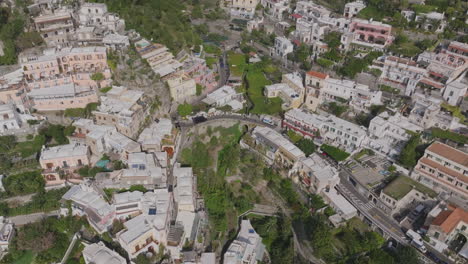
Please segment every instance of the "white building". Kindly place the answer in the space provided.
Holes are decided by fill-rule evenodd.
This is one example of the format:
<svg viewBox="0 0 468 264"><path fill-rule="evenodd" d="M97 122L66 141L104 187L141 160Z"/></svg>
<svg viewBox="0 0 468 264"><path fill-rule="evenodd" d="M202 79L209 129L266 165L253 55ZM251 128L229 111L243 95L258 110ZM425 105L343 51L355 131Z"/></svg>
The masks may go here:
<svg viewBox="0 0 468 264"><path fill-rule="evenodd" d="M307 137L313 138L317 137L317 133L320 133L321 138L327 142L338 147L343 148L348 152L351 152L358 148L365 146L368 142L368 138L366 128L357 125L332 115L319 115L305 112L305 111L297 109L292 109L285 113L285 117L283 121L283 125L300 133Z"/></svg>
<svg viewBox="0 0 468 264"><path fill-rule="evenodd" d="M128 37L123 35L111 33L112 34L108 34L103 37L102 42L107 48L117 49L121 49L129 47L130 44L129 39Z"/></svg>
<svg viewBox="0 0 468 264"><path fill-rule="evenodd" d="M92 187L85 184L81 184L79 185L74 185L63 195L62 200L67 201L71 201L72 205L72 215L87 216L88 221L95 230L100 234L106 232L112 225L115 215L114 208L105 201L102 196L97 193ZM65 215L69 214L67 206L61 207L61 214Z"/></svg>
<svg viewBox="0 0 468 264"><path fill-rule="evenodd" d="M106 247L104 243L101 240L100 242L86 245L82 253L84 260L86 264L127 264L126 260L116 252Z"/></svg>
<svg viewBox="0 0 468 264"><path fill-rule="evenodd" d="M123 169L120 179L120 185L123 186L125 185L129 187L133 185L143 185L149 189L153 189L156 187L166 187L167 179L167 171L157 164L153 153L138 152L140 153L130 153L128 156L128 169Z"/></svg>
<svg viewBox="0 0 468 264"><path fill-rule="evenodd" d="M276 83L278 84L274 84L265 86L265 93L266 97L270 98L279 97L282 99L283 103L282 107L284 109L297 108L300 104L301 102L298 93L286 83Z"/></svg>
<svg viewBox="0 0 468 264"><path fill-rule="evenodd" d="M195 182L194 184L195 179L193 173L192 168L188 167L181 167L177 165L173 170L173 174L175 179L174 195L174 199L178 206L178 210L181 211L195 212L195 206L196 208L195 201L196 197L195 190Z"/></svg>
<svg viewBox="0 0 468 264"><path fill-rule="evenodd" d="M253 18L255 14L255 10L258 3L258 0L232 0L231 8L230 11L231 17L245 19L251 19Z"/></svg>
<svg viewBox="0 0 468 264"><path fill-rule="evenodd" d="M466 72L459 77L459 78L454 81L447 84L443 91L443 97L447 102L449 104L455 106L459 106L464 99L467 93L468 89L468 77L466 77Z"/></svg>
<svg viewBox="0 0 468 264"><path fill-rule="evenodd" d="M138 141L141 144L143 151L154 152L163 151L167 148L173 149L175 146L176 137L173 124L170 119L163 118L158 121L151 124L151 125L143 130L139 136Z"/></svg>
<svg viewBox="0 0 468 264"><path fill-rule="evenodd" d="M154 201L146 211L144 211L139 215L129 220L124 223L125 230L118 233L117 237L120 244L127 252L131 258L134 258L140 254L148 251L158 253L161 244L167 246L167 237L169 230L172 207L172 195L165 189L158 189L149 193L152 198L148 200Z"/></svg>
<svg viewBox="0 0 468 264"><path fill-rule="evenodd" d="M350 2L345 4L344 10L343 12L343 16L347 18L351 18L356 17L359 12L366 7L366 4L362 1L356 1L354 2Z"/></svg>
<svg viewBox="0 0 468 264"><path fill-rule="evenodd" d="M351 106L355 109L359 111L368 111L371 105L381 105L382 103L381 99L382 95L382 91L371 91L367 85L361 84L350 80L327 78L325 82L324 86L320 91L320 96L322 99L322 101L335 101L339 98L349 101Z"/></svg>
<svg viewBox="0 0 468 264"><path fill-rule="evenodd" d="M271 56L278 57L285 59L287 55L287 54L292 53L294 48L292 42L286 38L282 37L276 37L275 40L274 47L270 49Z"/></svg>
<svg viewBox="0 0 468 264"><path fill-rule="evenodd" d="M167 79L167 84L169 88L172 99L177 102L181 103L187 100L196 95L196 83L194 79L182 72L177 72L166 77Z"/></svg>
<svg viewBox="0 0 468 264"><path fill-rule="evenodd" d="M299 160L294 166L290 173L291 177L297 175L299 179L310 192L318 194L326 190L333 188L338 184L340 180L337 169L320 157L320 155L314 153L307 158Z"/></svg>
<svg viewBox="0 0 468 264"><path fill-rule="evenodd" d="M1 105L0 106L0 134L6 134L19 130L22 126L22 121L20 115L16 110L15 105L11 104L3 104Z"/></svg>
<svg viewBox="0 0 468 264"><path fill-rule="evenodd" d="M142 39L134 43L137 51L144 60L145 58L153 71L161 77L164 77L181 69L183 65L178 61L174 59L174 55L170 52L168 48L162 44L152 43L145 39Z"/></svg>
<svg viewBox="0 0 468 264"><path fill-rule="evenodd" d="M401 152L408 139L412 136L407 132L410 131L417 133L423 131L423 128L410 122L409 119L397 113L391 117L386 111L371 119L368 131L371 138L369 143L369 147L392 158L396 158Z"/></svg>
<svg viewBox="0 0 468 264"><path fill-rule="evenodd" d="M410 59L396 57L394 56L387 56L384 60L382 72L381 76L379 78L379 82L382 84L397 88L404 92L404 95L411 96L415 89L418 83L421 79L426 73L426 69L418 66L417 62Z"/></svg>
<svg viewBox="0 0 468 264"><path fill-rule="evenodd" d="M443 13L434 12L430 12L428 13L421 13L417 15L416 14L415 21L418 22L423 22L420 28L421 28L428 31L433 31L437 33L442 33L447 25L447 23Z"/></svg>
<svg viewBox="0 0 468 264"><path fill-rule="evenodd" d="M357 216L357 209L340 194L337 192L335 188L333 188L328 191L322 192L322 198L323 196L325 202L335 210L341 219L346 220L348 220L356 216ZM332 215L330 218L333 219L332 223L339 223L343 221L335 220Z"/></svg>
<svg viewBox="0 0 468 264"><path fill-rule="evenodd" d="M283 16L284 12L288 10L289 8L289 0L261 0L261 2L262 6L266 8L267 12L267 15L273 20L277 21L281 21L284 19Z"/></svg>
<svg viewBox="0 0 468 264"><path fill-rule="evenodd" d="M13 223L6 219L2 216L0 216L0 255L8 250L9 246L9 244L11 241L15 233Z"/></svg>
<svg viewBox="0 0 468 264"><path fill-rule="evenodd" d="M262 238L256 233L251 224L249 220L242 220L240 230L236 239L232 242L224 255L224 264L255 264L263 260L263 256L265 251L265 247L262 243Z"/></svg>
<svg viewBox="0 0 468 264"><path fill-rule="evenodd" d="M244 100L241 93L236 92L235 89L226 85L214 91L207 95L203 102L209 105L217 107L222 107L228 105L231 107L233 111L237 111L242 109Z"/></svg>
<svg viewBox="0 0 468 264"><path fill-rule="evenodd" d="M75 131L73 135L69 137L70 142L82 144L86 144L90 149L91 154L96 158L101 158L103 154L109 154L116 155L114 157L125 162L128 160L129 153L140 152L141 148L138 143L118 132L114 125L98 125L94 124L93 120L87 119L78 119L73 124L75 127Z"/></svg>
<svg viewBox="0 0 468 264"><path fill-rule="evenodd" d="M102 3L83 3L80 8L78 14L78 18L80 25L85 26L93 26L102 27L112 32L118 32L123 33L125 26L125 20L121 19L116 15L108 12L106 4Z"/></svg>
<svg viewBox="0 0 468 264"><path fill-rule="evenodd" d="M299 159L305 158L305 154L296 146L291 142L276 131L270 128L257 126L253 129L252 136L255 141L255 145L263 150L261 152L269 164L277 163L275 164L285 167L292 167Z"/></svg>

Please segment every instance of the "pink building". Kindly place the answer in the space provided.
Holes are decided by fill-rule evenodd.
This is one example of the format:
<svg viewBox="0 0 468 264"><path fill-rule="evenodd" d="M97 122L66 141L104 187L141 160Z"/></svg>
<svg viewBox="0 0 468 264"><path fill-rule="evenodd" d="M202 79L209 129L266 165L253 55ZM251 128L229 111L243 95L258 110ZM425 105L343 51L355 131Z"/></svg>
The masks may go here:
<svg viewBox="0 0 468 264"><path fill-rule="evenodd" d="M26 95L29 90L23 78L23 73L21 69L8 73L0 77L0 104L14 104L22 113L26 112L30 107L30 101Z"/></svg>
<svg viewBox="0 0 468 264"><path fill-rule="evenodd" d="M205 60L200 58L194 57L188 57L183 63L183 68L186 74L193 78L197 84L204 86L206 91L209 92L215 89L217 85L215 78L215 74L212 70L207 67Z"/></svg>
<svg viewBox="0 0 468 264"><path fill-rule="evenodd" d="M355 19L350 23L349 29L353 34L353 42L358 45L360 44L366 46L374 44L376 45L387 46L392 43L394 38L391 34L392 26L387 24L382 23L377 21L357 19Z"/></svg>
<svg viewBox="0 0 468 264"><path fill-rule="evenodd" d="M67 179L79 178L74 173L75 170L83 166L90 164L88 147L84 145L74 144L69 144L52 147L43 147L39 161L42 169L43 169L43 174L48 185L56 185L63 184Z"/></svg>
<svg viewBox="0 0 468 264"><path fill-rule="evenodd" d="M59 111L71 108L85 108L87 104L97 102L99 101L96 91L88 86L78 86L72 83L68 84L44 88L38 89L32 89L27 95L32 102L32 107L38 111Z"/></svg>
<svg viewBox="0 0 468 264"><path fill-rule="evenodd" d="M24 54L20 57L20 61L27 83L30 88L41 88L72 83L82 86L89 86L93 88L109 86L111 81L111 73L107 63L106 47L81 47L79 48L64 48L59 50L53 49L46 50L40 55L32 55ZM95 81L91 80L91 76L95 73L103 73L104 78L99 84Z"/></svg>

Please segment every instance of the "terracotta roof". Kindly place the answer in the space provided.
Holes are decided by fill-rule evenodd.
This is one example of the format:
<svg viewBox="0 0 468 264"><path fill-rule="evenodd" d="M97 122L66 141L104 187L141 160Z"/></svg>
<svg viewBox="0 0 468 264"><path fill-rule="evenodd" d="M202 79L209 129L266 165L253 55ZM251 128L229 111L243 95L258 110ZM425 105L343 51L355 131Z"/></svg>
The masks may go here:
<svg viewBox="0 0 468 264"><path fill-rule="evenodd" d="M468 155L464 152L439 142L434 142L434 143L430 145L427 149L428 150L439 155L464 166L468 167Z"/></svg>
<svg viewBox="0 0 468 264"><path fill-rule="evenodd" d="M460 208L455 208L457 209L450 209L443 211L433 220L432 225L440 226L440 227L444 232L448 234L449 233L462 221L466 223L468 223L468 212L467 212Z"/></svg>
<svg viewBox="0 0 468 264"><path fill-rule="evenodd" d="M302 43L298 40L293 40L293 43L297 45L295 46L300 46L301 44Z"/></svg>
<svg viewBox="0 0 468 264"><path fill-rule="evenodd" d="M321 72L314 71L310 71L306 73L308 74L308 75L316 77L322 79L326 79L328 76L329 75Z"/></svg>
<svg viewBox="0 0 468 264"><path fill-rule="evenodd" d="M464 175L442 165L434 161L424 157L420 159L420 162L425 164L444 173L456 178L460 181L467 183L468 183L468 177L464 176Z"/></svg>
<svg viewBox="0 0 468 264"><path fill-rule="evenodd" d="M297 19L302 18L302 15L295 13L296 14L292 14L291 16Z"/></svg>
<svg viewBox="0 0 468 264"><path fill-rule="evenodd" d="M423 79L421 80L420 81L420 82L433 87L436 88L440 89L444 87L442 85L435 82L433 82L427 79Z"/></svg>

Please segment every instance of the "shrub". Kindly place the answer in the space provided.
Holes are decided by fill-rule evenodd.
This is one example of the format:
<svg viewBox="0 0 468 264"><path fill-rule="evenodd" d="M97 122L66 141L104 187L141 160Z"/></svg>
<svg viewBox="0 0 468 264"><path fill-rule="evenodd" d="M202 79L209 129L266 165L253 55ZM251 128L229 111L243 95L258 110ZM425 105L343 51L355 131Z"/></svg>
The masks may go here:
<svg viewBox="0 0 468 264"><path fill-rule="evenodd" d="M324 144L321 146L321 150L324 152L336 161L342 161L348 158L350 154L336 147Z"/></svg>

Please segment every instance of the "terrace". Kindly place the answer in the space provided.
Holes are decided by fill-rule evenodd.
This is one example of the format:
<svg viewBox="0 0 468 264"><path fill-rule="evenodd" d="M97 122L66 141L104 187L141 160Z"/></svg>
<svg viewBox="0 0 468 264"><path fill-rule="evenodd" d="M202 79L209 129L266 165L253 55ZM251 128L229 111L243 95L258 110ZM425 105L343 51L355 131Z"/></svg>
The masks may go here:
<svg viewBox="0 0 468 264"><path fill-rule="evenodd" d="M431 197L437 196L437 193L434 191L418 182L417 182L406 176L398 176L383 189L383 192L396 200L400 200L414 188L418 191Z"/></svg>

